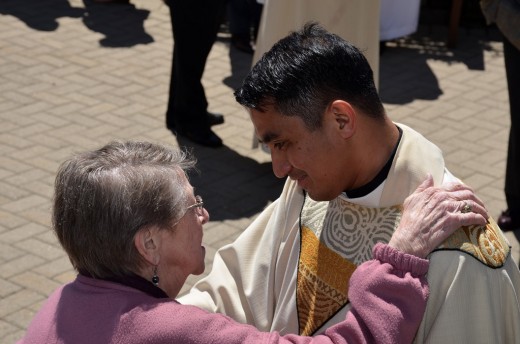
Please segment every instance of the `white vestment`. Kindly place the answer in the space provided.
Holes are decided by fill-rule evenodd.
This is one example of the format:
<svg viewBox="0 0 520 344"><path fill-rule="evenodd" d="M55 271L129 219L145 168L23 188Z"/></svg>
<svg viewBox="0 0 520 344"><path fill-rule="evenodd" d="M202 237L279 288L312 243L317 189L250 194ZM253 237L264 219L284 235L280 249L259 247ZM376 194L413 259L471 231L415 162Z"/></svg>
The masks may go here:
<svg viewBox="0 0 520 344"><path fill-rule="evenodd" d="M381 0L380 17L380 41L387 41L409 35L416 32L419 20L421 1L417 0Z"/></svg>

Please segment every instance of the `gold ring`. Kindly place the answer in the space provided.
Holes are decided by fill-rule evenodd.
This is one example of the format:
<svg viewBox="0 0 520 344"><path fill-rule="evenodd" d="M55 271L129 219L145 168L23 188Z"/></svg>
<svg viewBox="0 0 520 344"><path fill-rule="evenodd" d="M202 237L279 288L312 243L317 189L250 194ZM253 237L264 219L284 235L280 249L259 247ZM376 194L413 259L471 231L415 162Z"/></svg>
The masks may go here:
<svg viewBox="0 0 520 344"><path fill-rule="evenodd" d="M472 208L468 203L464 202L464 204L461 210L462 213L467 213L472 211Z"/></svg>

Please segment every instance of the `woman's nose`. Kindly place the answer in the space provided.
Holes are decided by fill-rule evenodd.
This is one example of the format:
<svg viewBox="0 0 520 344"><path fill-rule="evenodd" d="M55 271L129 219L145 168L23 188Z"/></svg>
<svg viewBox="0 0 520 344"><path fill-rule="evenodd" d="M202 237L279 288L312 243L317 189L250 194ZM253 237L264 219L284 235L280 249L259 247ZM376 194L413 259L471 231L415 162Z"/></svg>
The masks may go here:
<svg viewBox="0 0 520 344"><path fill-rule="evenodd" d="M203 212L202 217L202 224L207 224L205 223L209 222L209 217L210 219L209 212L205 209L207 208L202 208Z"/></svg>

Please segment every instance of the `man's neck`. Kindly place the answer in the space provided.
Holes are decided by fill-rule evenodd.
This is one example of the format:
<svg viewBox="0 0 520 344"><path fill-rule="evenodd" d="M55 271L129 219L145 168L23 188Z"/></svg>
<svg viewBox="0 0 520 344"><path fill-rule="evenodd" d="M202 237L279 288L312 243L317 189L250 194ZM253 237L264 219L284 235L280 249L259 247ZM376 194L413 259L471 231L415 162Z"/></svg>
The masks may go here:
<svg viewBox="0 0 520 344"><path fill-rule="evenodd" d="M350 194L353 190L364 189L365 185L371 184L376 179L381 178L380 174L389 162L391 166L391 159L400 140L401 132L393 122L388 120L384 123L370 124L369 130L365 130L364 135L358 143L364 148L359 151L361 152L357 162L360 167L357 180L349 190L345 190ZM383 179L387 178L385 174Z"/></svg>

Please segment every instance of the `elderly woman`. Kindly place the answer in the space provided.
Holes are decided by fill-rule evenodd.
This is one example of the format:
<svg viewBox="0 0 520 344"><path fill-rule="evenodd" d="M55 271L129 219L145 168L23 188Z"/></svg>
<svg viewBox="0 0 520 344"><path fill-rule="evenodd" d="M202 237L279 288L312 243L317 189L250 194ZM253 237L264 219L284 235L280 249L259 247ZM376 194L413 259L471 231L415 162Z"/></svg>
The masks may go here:
<svg viewBox="0 0 520 344"><path fill-rule="evenodd" d="M59 240L79 274L76 280L59 288L52 294L34 319L21 343L308 343L411 342L424 312L428 291L425 275L428 265L426 255L460 225L485 223L486 211L470 190L458 184L444 189L431 187L432 181L427 179L407 201L399 228L388 245L377 244L373 252L375 259L358 267L351 280L349 295L352 308L345 321L327 330L325 334L313 338L260 332L250 325L239 324L222 315L209 313L195 307L180 304L174 300L189 274L201 274L204 270L203 224L208 223L209 215L203 206L202 198L195 196L186 174L194 165L194 160L181 150L143 142L113 142L97 150L76 155L62 165L56 178L53 225ZM459 213L461 199L472 203L473 212Z"/></svg>

